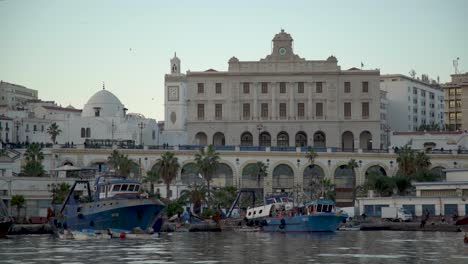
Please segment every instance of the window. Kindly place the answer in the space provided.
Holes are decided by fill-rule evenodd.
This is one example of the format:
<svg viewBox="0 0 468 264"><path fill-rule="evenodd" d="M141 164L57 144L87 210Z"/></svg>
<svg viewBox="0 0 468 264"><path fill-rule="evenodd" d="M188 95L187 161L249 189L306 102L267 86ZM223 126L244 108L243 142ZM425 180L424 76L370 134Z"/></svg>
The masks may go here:
<svg viewBox="0 0 468 264"><path fill-rule="evenodd" d="M434 93L430 92L430 99L434 99L435 98Z"/></svg>
<svg viewBox="0 0 468 264"><path fill-rule="evenodd" d="M152 139L155 140L156 138L156 130L152 130Z"/></svg>
<svg viewBox="0 0 468 264"><path fill-rule="evenodd" d="M280 103L279 106L279 112L280 118L286 118L286 103Z"/></svg>
<svg viewBox="0 0 468 264"><path fill-rule="evenodd" d="M85 138L86 136L86 132L85 128L81 128L81 138Z"/></svg>
<svg viewBox="0 0 468 264"><path fill-rule="evenodd" d="M243 83L243 93L245 94L249 94L250 90L250 83Z"/></svg>
<svg viewBox="0 0 468 264"><path fill-rule="evenodd" d="M41 125L41 132L44 132L44 125Z"/></svg>
<svg viewBox="0 0 468 264"><path fill-rule="evenodd" d="M455 112L451 112L450 114L449 112L449 116L450 120L455 120L456 114Z"/></svg>
<svg viewBox="0 0 468 264"><path fill-rule="evenodd" d="M450 108L454 108L455 106L455 100L450 100L449 102L449 106Z"/></svg>
<svg viewBox="0 0 468 264"><path fill-rule="evenodd" d="M217 120L221 120L222 118L222 104L215 104L215 119Z"/></svg>
<svg viewBox="0 0 468 264"><path fill-rule="evenodd" d="M413 94L416 95L418 94L417 89L416 87L413 87Z"/></svg>
<svg viewBox="0 0 468 264"><path fill-rule="evenodd" d="M250 104L246 103L244 103L243 106L243 118L246 119L250 119Z"/></svg>
<svg viewBox="0 0 468 264"><path fill-rule="evenodd" d="M299 118L304 118L305 114L304 107L304 103L298 103L297 108L297 114Z"/></svg>
<svg viewBox="0 0 468 264"><path fill-rule="evenodd" d="M362 118L364 119L368 119L369 117L369 102L363 102L362 105Z"/></svg>
<svg viewBox="0 0 468 264"><path fill-rule="evenodd" d="M268 92L268 83L264 82L262 82L261 91L262 94L267 94Z"/></svg>
<svg viewBox="0 0 468 264"><path fill-rule="evenodd" d="M299 94L303 94L304 92L304 82L299 82L298 85L298 92Z"/></svg>
<svg viewBox="0 0 468 264"><path fill-rule="evenodd" d="M204 83L198 83L198 94L203 94L204 92Z"/></svg>
<svg viewBox="0 0 468 264"><path fill-rule="evenodd" d="M197 107L197 114L198 120L204 120L204 104L198 104Z"/></svg>
<svg viewBox="0 0 468 264"><path fill-rule="evenodd" d="M368 93L369 84L366 80L365 82L362 82L362 92L364 93Z"/></svg>
<svg viewBox="0 0 468 264"><path fill-rule="evenodd" d="M426 96L426 92L423 90L421 90L421 96L424 97Z"/></svg>
<svg viewBox="0 0 468 264"><path fill-rule="evenodd" d="M457 120L461 120L462 118L462 113L461 112L457 112L456 115Z"/></svg>
<svg viewBox="0 0 468 264"><path fill-rule="evenodd" d="M351 103L349 102L345 102L344 105L344 115L345 119L350 119L351 117Z"/></svg>
<svg viewBox="0 0 468 264"><path fill-rule="evenodd" d="M322 82L316 82L316 93L322 93Z"/></svg>
<svg viewBox="0 0 468 264"><path fill-rule="evenodd" d="M323 103L316 103L316 116L322 118L323 116Z"/></svg>
<svg viewBox="0 0 468 264"><path fill-rule="evenodd" d="M455 89L453 88L448 90L450 91L449 92L451 96L455 95Z"/></svg>
<svg viewBox="0 0 468 264"><path fill-rule="evenodd" d="M37 125L33 125L33 131L36 132L37 130Z"/></svg>
<svg viewBox="0 0 468 264"><path fill-rule="evenodd" d="M114 185L112 191L115 192L120 191L120 189L121 185Z"/></svg>
<svg viewBox="0 0 468 264"><path fill-rule="evenodd" d="M215 90L216 94L221 94L222 92L222 84L220 83L216 83L215 86Z"/></svg>
<svg viewBox="0 0 468 264"><path fill-rule="evenodd" d="M350 93L351 91L351 83L349 82L345 82L344 85L344 93Z"/></svg>
<svg viewBox="0 0 468 264"><path fill-rule="evenodd" d="M462 93L462 92L461 88L456 88L456 95L461 95Z"/></svg>
<svg viewBox="0 0 468 264"><path fill-rule="evenodd" d="M123 186L122 184L121 191L127 191L128 187L128 185L124 184Z"/></svg>
<svg viewBox="0 0 468 264"><path fill-rule="evenodd" d="M268 118L268 104L266 103L262 103L261 106L261 117L264 118Z"/></svg>
<svg viewBox="0 0 468 264"><path fill-rule="evenodd" d="M89 138L91 137L91 129L90 128L86 128L86 137Z"/></svg>
<svg viewBox="0 0 468 264"><path fill-rule="evenodd" d="M282 94L286 93L286 83L284 82L280 82L280 93Z"/></svg>
<svg viewBox="0 0 468 264"><path fill-rule="evenodd" d="M462 105L461 100L456 100L456 107L461 108Z"/></svg>

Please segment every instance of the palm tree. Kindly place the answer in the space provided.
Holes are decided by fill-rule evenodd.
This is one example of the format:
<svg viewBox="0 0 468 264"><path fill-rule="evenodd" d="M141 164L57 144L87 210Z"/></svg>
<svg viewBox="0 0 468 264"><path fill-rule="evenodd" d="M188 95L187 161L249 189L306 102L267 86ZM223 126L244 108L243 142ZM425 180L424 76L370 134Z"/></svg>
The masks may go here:
<svg viewBox="0 0 468 264"><path fill-rule="evenodd" d="M331 200L335 200L336 194L335 190L335 186L336 185L332 184L331 179L327 178L323 178L321 183L322 189L322 194L325 200L326 199Z"/></svg>
<svg viewBox="0 0 468 264"><path fill-rule="evenodd" d="M157 171L149 170L143 180L145 182L149 182L150 184L150 194L153 195L154 195L154 183L156 183L160 181L160 177Z"/></svg>
<svg viewBox="0 0 468 264"><path fill-rule="evenodd" d="M110 166L115 170L117 170L119 166L121 155L118 150L113 150L111 154L107 159Z"/></svg>
<svg viewBox="0 0 468 264"><path fill-rule="evenodd" d="M170 185L172 181L176 178L178 169L180 168L180 164L178 162L178 158L174 156L176 155L173 153L168 151L168 152L163 153L163 154L160 159L157 160L156 165L158 168L158 173L163 180L166 185L166 196L169 200L170 196Z"/></svg>
<svg viewBox="0 0 468 264"><path fill-rule="evenodd" d="M313 148L309 148L311 149L306 153L305 157L308 159L310 166L314 164L315 159L317 156L317 154Z"/></svg>
<svg viewBox="0 0 468 264"><path fill-rule="evenodd" d="M20 213L20 209L24 206L25 202L25 199L23 195L13 195L11 199L11 206L16 206L17 212L17 220L19 219Z"/></svg>
<svg viewBox="0 0 468 264"><path fill-rule="evenodd" d="M200 173L207 183L207 190L210 194L210 182L219 164L220 157L218 152L216 152L213 145L208 145L206 152L204 148L199 149L199 153L195 154L195 161L198 172Z"/></svg>
<svg viewBox="0 0 468 264"><path fill-rule="evenodd" d="M114 150L108 158L108 162L118 175L127 176L138 167L138 164L132 160L128 158L128 155L125 155L120 153L116 150Z"/></svg>
<svg viewBox="0 0 468 264"><path fill-rule="evenodd" d="M27 161L37 161L41 162L44 158L44 156L42 152L42 148L36 143L34 143L29 145L24 155L25 156Z"/></svg>
<svg viewBox="0 0 468 264"><path fill-rule="evenodd" d="M3 156L7 156L8 154L8 153L7 149L3 148L0 148L0 157Z"/></svg>
<svg viewBox="0 0 468 264"><path fill-rule="evenodd" d="M398 175L394 177L393 178L393 179L395 186L397 189L399 195L405 195L407 191L412 185L411 186L411 181L409 177L402 175Z"/></svg>
<svg viewBox="0 0 468 264"><path fill-rule="evenodd" d="M403 148L398 151L398 156L396 160L400 169L401 173L405 176L410 176L414 174L415 172L415 168L414 163L415 159L414 150L412 150L410 146L406 145Z"/></svg>
<svg viewBox="0 0 468 264"><path fill-rule="evenodd" d="M201 211L202 204L207 202L207 190L205 186L200 186L195 184L188 189L183 190L181 193L179 200L183 202L184 203L189 202L194 205L193 206L193 210L195 214L199 214Z"/></svg>
<svg viewBox="0 0 468 264"><path fill-rule="evenodd" d="M64 182L56 185L54 183L52 190L52 204L59 204L63 203L68 194L70 189L70 185L67 183Z"/></svg>
<svg viewBox="0 0 468 264"><path fill-rule="evenodd" d="M48 127L47 132L50 136L53 144L56 144L56 138L62 131L56 123L54 122Z"/></svg>
<svg viewBox="0 0 468 264"><path fill-rule="evenodd" d="M266 164L261 161L257 161L256 163L252 164L249 168L249 173L252 175L256 175L257 177L257 186L258 188L262 187L260 185L261 178L265 177L267 176L267 172L268 166L267 168Z"/></svg>
<svg viewBox="0 0 468 264"><path fill-rule="evenodd" d="M425 152L421 151L416 154L414 161L416 169L416 171L421 171L428 170L428 169L430 166L431 165L430 158Z"/></svg>

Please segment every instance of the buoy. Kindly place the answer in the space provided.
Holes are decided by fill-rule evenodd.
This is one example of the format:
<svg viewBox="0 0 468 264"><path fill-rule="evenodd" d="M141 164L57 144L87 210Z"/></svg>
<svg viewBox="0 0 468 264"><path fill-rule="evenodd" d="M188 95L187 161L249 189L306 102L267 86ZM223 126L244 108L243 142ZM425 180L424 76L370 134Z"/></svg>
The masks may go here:
<svg viewBox="0 0 468 264"><path fill-rule="evenodd" d="M127 236L126 235L125 232L121 232L119 235L120 238L123 239Z"/></svg>

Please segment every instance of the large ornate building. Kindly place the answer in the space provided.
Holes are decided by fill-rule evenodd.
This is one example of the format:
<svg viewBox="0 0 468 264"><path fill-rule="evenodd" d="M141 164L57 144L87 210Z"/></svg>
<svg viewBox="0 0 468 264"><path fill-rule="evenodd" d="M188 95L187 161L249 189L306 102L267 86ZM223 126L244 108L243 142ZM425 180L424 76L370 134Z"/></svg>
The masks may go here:
<svg viewBox="0 0 468 264"><path fill-rule="evenodd" d="M233 56L229 61L228 71L218 71L211 69L204 71L189 71L185 74L180 74L180 60L175 56L171 61L171 73L165 76L165 104L166 114L165 133L170 134L174 131L185 136L171 139L164 137L168 144L176 144L207 145L205 144L274 147L291 147L312 146L321 148L366 149L380 148L380 111L379 70L363 70L355 68L342 70L335 57L331 56L325 60L307 60L294 53L292 36L283 30L274 36L271 54L258 61L241 61Z"/></svg>

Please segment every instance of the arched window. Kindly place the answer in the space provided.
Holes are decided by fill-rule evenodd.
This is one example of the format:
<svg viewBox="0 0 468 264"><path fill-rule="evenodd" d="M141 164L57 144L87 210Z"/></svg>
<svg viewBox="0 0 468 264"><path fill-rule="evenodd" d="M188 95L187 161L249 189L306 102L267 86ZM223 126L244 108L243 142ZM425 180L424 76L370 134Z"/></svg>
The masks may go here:
<svg viewBox="0 0 468 264"><path fill-rule="evenodd" d="M285 132L280 132L277 137L277 145L280 146L289 146L289 137L287 133Z"/></svg>
<svg viewBox="0 0 468 264"><path fill-rule="evenodd" d="M195 135L195 139L196 143L194 144L201 145L207 145L207 135L203 132L199 132Z"/></svg>
<svg viewBox="0 0 468 264"><path fill-rule="evenodd" d="M313 139L314 143L314 147L318 148L322 147L322 148L326 147L326 136L324 132L320 131L314 133Z"/></svg>
<svg viewBox="0 0 468 264"><path fill-rule="evenodd" d="M303 147L307 146L307 137L306 133L301 131L302 132L298 132L295 137L295 141L296 147Z"/></svg>
<svg viewBox="0 0 468 264"><path fill-rule="evenodd" d="M262 132L259 137L260 146L271 146L271 137L269 133L267 132Z"/></svg>
<svg viewBox="0 0 468 264"><path fill-rule="evenodd" d="M225 144L225 137L223 133L219 132L218 132L213 135L213 145L216 146L224 146Z"/></svg>
<svg viewBox="0 0 468 264"><path fill-rule="evenodd" d="M251 133L249 132L244 132L241 136L241 146L253 146L253 137Z"/></svg>
<svg viewBox="0 0 468 264"><path fill-rule="evenodd" d="M360 148L363 150L372 150L372 136L370 132L368 131L363 131L360 135Z"/></svg>
<svg viewBox="0 0 468 264"><path fill-rule="evenodd" d="M81 138L85 138L86 136L86 129L85 128L81 128Z"/></svg>
<svg viewBox="0 0 468 264"><path fill-rule="evenodd" d="M348 131L347 131L342 134L342 150L345 151L354 151L354 137L352 132Z"/></svg>

